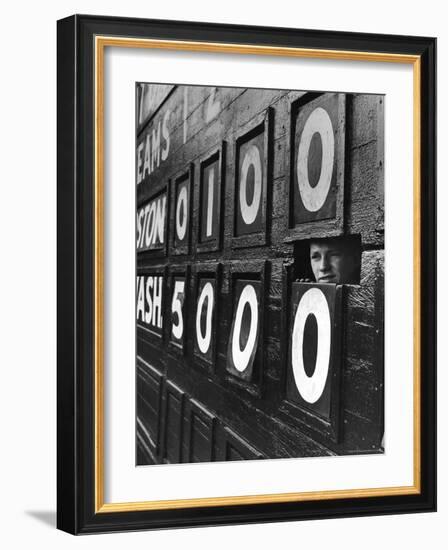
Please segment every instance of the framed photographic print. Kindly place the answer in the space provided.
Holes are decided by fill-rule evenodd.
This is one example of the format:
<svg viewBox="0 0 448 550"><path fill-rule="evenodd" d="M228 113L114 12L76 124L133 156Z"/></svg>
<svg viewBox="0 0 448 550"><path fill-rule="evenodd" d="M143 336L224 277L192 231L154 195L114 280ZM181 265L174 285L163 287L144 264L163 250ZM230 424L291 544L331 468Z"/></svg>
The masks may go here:
<svg viewBox="0 0 448 550"><path fill-rule="evenodd" d="M435 297L435 106L436 40L427 38L73 15L58 22L58 528L74 534L144 529L431 511L436 508L435 359L436 310Z"/></svg>

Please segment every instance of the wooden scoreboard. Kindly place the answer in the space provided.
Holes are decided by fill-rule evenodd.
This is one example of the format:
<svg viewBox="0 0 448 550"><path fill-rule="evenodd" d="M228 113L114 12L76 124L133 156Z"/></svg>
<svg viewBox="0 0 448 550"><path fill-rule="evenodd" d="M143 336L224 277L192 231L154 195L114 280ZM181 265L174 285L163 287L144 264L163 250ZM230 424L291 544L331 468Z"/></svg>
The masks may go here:
<svg viewBox="0 0 448 550"><path fill-rule="evenodd" d="M383 96L277 90L137 84L136 212L137 464L316 456L382 452L384 391L383 346L384 277ZM351 239L356 245L360 273L348 285L302 282L310 276L309 244L313 239Z"/></svg>

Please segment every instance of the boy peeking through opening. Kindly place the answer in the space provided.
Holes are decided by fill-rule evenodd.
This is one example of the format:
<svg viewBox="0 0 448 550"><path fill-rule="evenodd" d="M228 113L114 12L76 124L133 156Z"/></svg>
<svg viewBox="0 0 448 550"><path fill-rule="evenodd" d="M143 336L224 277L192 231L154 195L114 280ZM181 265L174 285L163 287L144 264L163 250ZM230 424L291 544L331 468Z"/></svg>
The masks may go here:
<svg viewBox="0 0 448 550"><path fill-rule="evenodd" d="M311 239L309 247L309 257L311 270L314 277L314 281L318 283L349 284L359 283L359 272L360 268L359 253L359 247L354 239L348 238L329 238L325 239ZM312 280L308 278L297 279L302 282L311 282Z"/></svg>

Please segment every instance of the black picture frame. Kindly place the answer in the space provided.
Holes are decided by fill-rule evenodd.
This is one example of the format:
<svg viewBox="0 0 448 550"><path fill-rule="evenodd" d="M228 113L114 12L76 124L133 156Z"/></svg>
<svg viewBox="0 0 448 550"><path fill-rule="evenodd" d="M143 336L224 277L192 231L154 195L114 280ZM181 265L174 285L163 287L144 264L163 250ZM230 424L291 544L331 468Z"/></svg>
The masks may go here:
<svg viewBox="0 0 448 550"><path fill-rule="evenodd" d="M73 534L94 533L175 527L219 525L436 511L436 124L436 42L434 38L234 25L79 15L75 15L58 21L57 45L58 133L57 263L58 275L57 313L58 317L57 435L58 439L57 472L57 528ZM392 494L346 492L329 499L260 499L256 502L237 501L180 507L115 507L104 503L102 487L98 482L102 457L97 455L97 413L99 405L96 390L101 382L101 370L95 370L95 351L101 340L101 334L95 333L97 312L102 308L102 297L96 292L95 271L102 254L101 241L97 240L97 227L102 227L102 213L95 201L95 158L100 152L95 136L95 57L100 37L118 37L122 38L224 44L240 47L248 45L275 49L279 56L281 48L329 51L343 59L355 58L360 52L413 63L416 71L416 91L419 98L419 132L416 151L419 169L417 176L421 182L419 222L417 229L420 247L419 294L420 315L418 322L420 345L420 367L418 374L420 411L418 419L420 459L419 480L413 491Z"/></svg>

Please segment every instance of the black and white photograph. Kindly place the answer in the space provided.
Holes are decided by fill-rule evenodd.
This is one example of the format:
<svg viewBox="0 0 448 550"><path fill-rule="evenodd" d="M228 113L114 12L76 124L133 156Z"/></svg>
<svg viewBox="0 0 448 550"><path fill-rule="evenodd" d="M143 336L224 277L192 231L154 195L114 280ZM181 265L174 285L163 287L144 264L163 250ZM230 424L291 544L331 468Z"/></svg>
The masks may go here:
<svg viewBox="0 0 448 550"><path fill-rule="evenodd" d="M385 453L384 420L384 202L384 95L337 92L136 83L136 255L136 465L379 454Z"/></svg>

